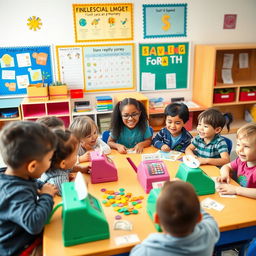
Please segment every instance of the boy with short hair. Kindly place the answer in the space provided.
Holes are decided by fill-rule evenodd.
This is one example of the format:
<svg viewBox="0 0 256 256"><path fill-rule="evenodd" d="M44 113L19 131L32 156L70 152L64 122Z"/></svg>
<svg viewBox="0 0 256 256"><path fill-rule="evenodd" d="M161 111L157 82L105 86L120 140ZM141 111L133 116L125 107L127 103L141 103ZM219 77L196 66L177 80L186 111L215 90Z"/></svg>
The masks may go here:
<svg viewBox="0 0 256 256"><path fill-rule="evenodd" d="M36 180L45 171L50 167L51 159L55 149L56 143L56 137L47 127L33 122L25 122L19 121L17 122L11 122L2 129L0 135L0 148L3 159L7 166L6 170L0 173L0 243L0 256L11 255L18 255L33 244L42 231L45 224L52 210L53 204L53 197L58 192L54 185L48 183L40 187Z"/></svg>
<svg viewBox="0 0 256 256"><path fill-rule="evenodd" d="M190 143L193 136L185 129L184 125L189 119L189 112L188 108L185 104L181 103L172 103L167 105L164 112L165 116L166 127L162 128L156 135L153 140L153 146L163 151L168 152L171 150L177 150L175 151L185 152L185 150Z"/></svg>
<svg viewBox="0 0 256 256"><path fill-rule="evenodd" d="M230 124L233 120L232 114L228 113L222 114L218 109L210 108L199 114L198 119L198 123L197 127L198 135L193 139L191 143L187 148L185 152L187 155L191 155L196 158L197 158L200 164L208 164L217 166L221 166L228 163L230 159L227 145L224 138L220 134L225 125L226 125L229 132Z"/></svg>
<svg viewBox="0 0 256 256"><path fill-rule="evenodd" d="M218 226L214 219L209 214L202 210L200 211L200 204L198 198L192 185L185 182L176 180L176 181L166 181L157 200L157 205L156 209L155 222L161 226L163 233L156 233L152 234L140 244L134 247L129 256L141 256L139 255L152 256L158 255L165 256L180 256L184 255L197 256L211 256L215 245L219 238L219 231Z"/></svg>

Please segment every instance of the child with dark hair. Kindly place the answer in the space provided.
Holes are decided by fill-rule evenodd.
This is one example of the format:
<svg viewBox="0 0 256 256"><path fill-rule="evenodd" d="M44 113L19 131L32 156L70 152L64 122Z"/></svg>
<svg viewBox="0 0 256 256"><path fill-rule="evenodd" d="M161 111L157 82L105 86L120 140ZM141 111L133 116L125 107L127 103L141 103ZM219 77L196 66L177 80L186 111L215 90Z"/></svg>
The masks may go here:
<svg viewBox="0 0 256 256"><path fill-rule="evenodd" d="M31 249L35 247L34 251L38 250L38 242L40 235L47 220L51 213L54 202L53 197L58 192L54 185L47 183L42 186L35 180L50 167L51 161L56 145L56 136L46 127L34 122L20 122L12 122L8 124L1 130L0 137L0 148L3 159L7 167L6 171L0 173L0 244L0 255L18 255L26 249Z"/></svg>
<svg viewBox="0 0 256 256"><path fill-rule="evenodd" d="M222 114L219 110L212 108L206 110L199 114L198 119L198 124L197 128L198 134L187 148L185 152L187 155L191 155L195 157L199 160L200 164L209 164L217 166L221 166L228 163L230 159L227 145L224 138L220 134L226 124L229 132L231 122L233 121L233 116L229 113Z"/></svg>
<svg viewBox="0 0 256 256"><path fill-rule="evenodd" d="M46 116L39 118L35 121L41 124L43 124L50 128L52 130L59 130L57 129L65 130L65 126L63 120L55 116Z"/></svg>
<svg viewBox="0 0 256 256"><path fill-rule="evenodd" d="M200 204L192 184L181 181L166 181L157 200L157 205L156 209L155 222L158 223L163 231L162 233L156 233L152 234L141 243L133 248L129 256L145 255L149 256L162 255L160 256L175 255L212 256L215 243L219 240L219 229L217 224L213 218L210 215L200 208Z"/></svg>
<svg viewBox="0 0 256 256"><path fill-rule="evenodd" d="M58 195L61 195L61 184L65 182L69 182L71 177L71 172L75 172L80 171L84 173L88 172L89 167L76 166L77 158L77 154L79 143L78 139L68 130L62 131L64 130L55 130L54 132L58 139L56 150L53 155L50 168L44 173L42 175L39 180L44 183L48 182L57 186L58 191Z"/></svg>
<svg viewBox="0 0 256 256"><path fill-rule="evenodd" d="M109 146L102 140L98 137L98 128L94 121L88 116L79 116L74 119L70 125L70 129L73 134L77 137L80 142L80 144L78 152L78 163L91 161L90 160L90 152L95 150L102 151L103 154L110 154L111 150Z"/></svg>
<svg viewBox="0 0 256 256"><path fill-rule="evenodd" d="M112 115L111 122L111 126L110 130L111 132L110 136L108 140L108 144L112 149L117 149L119 153L126 154L128 149L134 150L137 153L142 153L144 148L150 146L152 141L152 135L148 123L148 119L145 107L141 102L133 98L125 98L115 106Z"/></svg>
<svg viewBox="0 0 256 256"><path fill-rule="evenodd" d="M175 150L177 151L184 152L187 147L191 142L192 136L186 129L184 126L189 119L189 112L188 108L185 104L181 103L172 103L167 105L164 112L165 118L166 127L162 128L156 135L153 140L153 146L163 151L168 152L171 150Z"/></svg>

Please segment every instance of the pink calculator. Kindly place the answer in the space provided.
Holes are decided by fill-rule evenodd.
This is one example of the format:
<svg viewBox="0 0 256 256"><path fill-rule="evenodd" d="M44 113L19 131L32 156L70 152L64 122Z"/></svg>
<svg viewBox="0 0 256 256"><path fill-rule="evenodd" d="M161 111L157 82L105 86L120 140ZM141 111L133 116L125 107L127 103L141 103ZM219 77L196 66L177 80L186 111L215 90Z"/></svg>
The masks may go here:
<svg viewBox="0 0 256 256"><path fill-rule="evenodd" d="M152 188L152 183L166 181L170 179L165 163L161 160L143 160L139 165L137 169L137 177L139 182L147 194L148 193L149 193Z"/></svg>

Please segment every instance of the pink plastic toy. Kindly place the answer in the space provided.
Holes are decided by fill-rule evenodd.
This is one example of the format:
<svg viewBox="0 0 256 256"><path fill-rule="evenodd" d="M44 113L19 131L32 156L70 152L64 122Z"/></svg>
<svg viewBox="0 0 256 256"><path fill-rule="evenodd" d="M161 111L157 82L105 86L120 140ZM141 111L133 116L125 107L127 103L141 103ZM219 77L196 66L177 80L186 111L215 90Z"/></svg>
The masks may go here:
<svg viewBox="0 0 256 256"><path fill-rule="evenodd" d="M117 181L118 179L117 170L112 160L105 155L97 151L94 151L90 153L91 157L91 182L92 184L106 182Z"/></svg>
<svg viewBox="0 0 256 256"><path fill-rule="evenodd" d="M166 166L164 162L160 160L143 160L139 165L137 169L137 176L138 180L145 191L147 193L149 193L152 188L152 183L166 181L170 179Z"/></svg>

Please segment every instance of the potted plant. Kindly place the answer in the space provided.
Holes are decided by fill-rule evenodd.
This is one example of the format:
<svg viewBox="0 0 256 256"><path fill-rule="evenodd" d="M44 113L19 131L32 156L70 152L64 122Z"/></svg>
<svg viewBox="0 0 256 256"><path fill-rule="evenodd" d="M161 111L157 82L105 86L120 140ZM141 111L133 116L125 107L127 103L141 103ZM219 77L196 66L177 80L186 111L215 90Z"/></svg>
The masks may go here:
<svg viewBox="0 0 256 256"><path fill-rule="evenodd" d="M29 101L47 101L48 99L48 88L45 86L43 86L43 83L38 83L36 84L30 84L27 88L27 96Z"/></svg>
<svg viewBox="0 0 256 256"><path fill-rule="evenodd" d="M57 82L50 84L49 89L49 95L51 100L54 99L64 99L68 97L68 90L67 85L59 81L55 81Z"/></svg>

